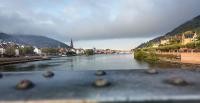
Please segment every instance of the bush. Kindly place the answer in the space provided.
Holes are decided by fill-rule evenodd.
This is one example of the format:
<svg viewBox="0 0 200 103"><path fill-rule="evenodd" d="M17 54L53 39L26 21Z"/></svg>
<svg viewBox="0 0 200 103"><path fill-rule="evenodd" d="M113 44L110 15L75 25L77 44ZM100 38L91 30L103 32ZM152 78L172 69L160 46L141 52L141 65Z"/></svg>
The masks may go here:
<svg viewBox="0 0 200 103"><path fill-rule="evenodd" d="M172 45L162 46L156 49L164 52L167 52L171 50L177 50L181 48L183 46L180 44L174 44Z"/></svg>
<svg viewBox="0 0 200 103"><path fill-rule="evenodd" d="M65 54L68 56L75 56L77 54L75 52L71 51L70 51Z"/></svg>
<svg viewBox="0 0 200 103"><path fill-rule="evenodd" d="M20 48L19 47L20 54L24 56L27 55L34 54L34 48L30 46L26 46L28 47Z"/></svg>
<svg viewBox="0 0 200 103"><path fill-rule="evenodd" d="M90 55L94 55L94 53L93 49L89 49L85 50L85 55L89 56Z"/></svg>
<svg viewBox="0 0 200 103"><path fill-rule="evenodd" d="M150 51L139 49L141 50L136 50L134 53L134 58L141 61L144 61L152 63L156 63L158 61L158 57L155 52L155 50L148 50Z"/></svg>
<svg viewBox="0 0 200 103"><path fill-rule="evenodd" d="M5 52L6 50L5 55L9 57L14 57L15 55L15 48L13 47L10 47L6 48Z"/></svg>
<svg viewBox="0 0 200 103"><path fill-rule="evenodd" d="M134 58L138 60L142 60L147 57L147 53L145 51L141 50L136 50L134 53Z"/></svg>
<svg viewBox="0 0 200 103"><path fill-rule="evenodd" d="M58 54L59 51L58 48L42 48L42 52L48 54L53 55Z"/></svg>

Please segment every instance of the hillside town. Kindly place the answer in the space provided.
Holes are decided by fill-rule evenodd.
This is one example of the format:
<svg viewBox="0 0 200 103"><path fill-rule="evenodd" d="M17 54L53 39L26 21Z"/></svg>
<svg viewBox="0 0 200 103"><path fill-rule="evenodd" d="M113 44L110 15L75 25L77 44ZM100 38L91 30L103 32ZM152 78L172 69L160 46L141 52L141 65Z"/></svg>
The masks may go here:
<svg viewBox="0 0 200 103"><path fill-rule="evenodd" d="M0 43L0 57L12 57L29 56L71 56L82 55L86 54L87 51L92 51L91 55L96 54L111 54L128 53L128 51L117 50L105 49L98 49L94 48L92 49L74 48L72 39L68 48L64 48L60 47L56 48L39 48L35 46L25 45L12 42L8 42L2 41Z"/></svg>
<svg viewBox="0 0 200 103"><path fill-rule="evenodd" d="M168 45L172 45L176 44L185 45L193 43L198 42L199 39L197 33L192 31L186 31L188 32L184 32L183 34L178 34L174 36L167 36L162 39L158 42L152 44L151 46L154 48L156 48Z"/></svg>
<svg viewBox="0 0 200 103"><path fill-rule="evenodd" d="M193 31L186 31L186 32L172 36L166 36L162 37L159 41L155 42L149 42L147 46L143 48L136 49L134 54L136 59L138 59L156 62L159 61L165 61L173 63L179 63L196 64L200 64L200 59L199 61L200 55L200 37L198 33Z"/></svg>

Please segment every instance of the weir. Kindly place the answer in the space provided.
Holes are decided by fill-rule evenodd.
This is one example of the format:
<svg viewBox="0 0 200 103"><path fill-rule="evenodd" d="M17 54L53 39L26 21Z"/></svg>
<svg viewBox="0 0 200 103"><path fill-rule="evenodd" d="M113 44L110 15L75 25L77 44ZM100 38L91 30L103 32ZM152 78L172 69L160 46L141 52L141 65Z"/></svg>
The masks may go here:
<svg viewBox="0 0 200 103"><path fill-rule="evenodd" d="M49 103L54 102L63 103L70 102L80 102L78 103L87 102L128 102L153 103L162 102L166 103L170 102L177 103L181 103L200 102L200 91L198 91L200 88L200 80L197 78L200 78L199 71L185 70L176 69L158 70L158 73L154 74L148 74L145 69L138 69L136 70L106 70L106 75L98 76L95 73L97 72L94 70L87 70L82 71L78 70L72 71L54 71L54 77L50 78L45 78L43 75L44 71L30 72L3 72L3 78L0 79L0 103L20 103L45 102ZM19 90L15 89L16 84L24 79L30 80L36 85L32 88L27 90ZM175 77L182 78L187 81L190 85L174 85L164 82L169 78L173 78ZM96 87L91 84L98 79L104 79L109 81L110 85L105 87Z"/></svg>

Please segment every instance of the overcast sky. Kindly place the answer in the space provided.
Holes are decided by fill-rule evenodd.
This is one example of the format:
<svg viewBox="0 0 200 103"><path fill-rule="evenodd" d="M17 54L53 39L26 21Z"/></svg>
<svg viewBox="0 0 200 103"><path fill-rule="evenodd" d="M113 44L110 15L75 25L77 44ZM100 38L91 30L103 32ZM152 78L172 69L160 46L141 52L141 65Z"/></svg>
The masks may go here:
<svg viewBox="0 0 200 103"><path fill-rule="evenodd" d="M37 35L43 35L49 37L54 38L61 41L66 42L72 37L75 41L75 46L79 47L88 48L94 47L99 48L107 48L128 49L133 48L141 43L146 41L154 37L158 36L163 35L183 23L187 21L200 14L200 0L0 0L0 31L2 32L14 34L24 34L28 35L32 34Z"/></svg>

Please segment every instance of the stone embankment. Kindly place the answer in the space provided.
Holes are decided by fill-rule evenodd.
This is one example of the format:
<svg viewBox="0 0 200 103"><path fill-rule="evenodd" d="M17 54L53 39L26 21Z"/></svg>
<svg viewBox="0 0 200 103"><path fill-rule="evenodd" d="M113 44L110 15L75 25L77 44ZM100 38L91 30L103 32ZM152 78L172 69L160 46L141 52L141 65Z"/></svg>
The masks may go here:
<svg viewBox="0 0 200 103"><path fill-rule="evenodd" d="M198 52L199 53L195 52L186 52L182 53L176 52L159 52L155 54L159 54L157 55L164 58L172 59L170 60L176 60L182 63L187 63L196 64L200 64L200 53Z"/></svg>
<svg viewBox="0 0 200 103"><path fill-rule="evenodd" d="M22 63L36 61L46 60L50 60L51 59L47 57L35 56L32 56L28 57L21 57L7 58L0 58L0 65L6 65L11 64Z"/></svg>
<svg viewBox="0 0 200 103"><path fill-rule="evenodd" d="M177 52L158 52L160 53L155 53L158 55L160 62L167 62L177 64L179 64L192 65L196 67L200 67L200 53L192 52L181 53Z"/></svg>

